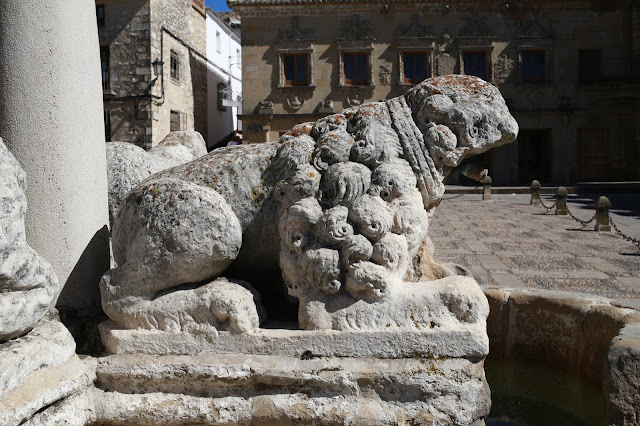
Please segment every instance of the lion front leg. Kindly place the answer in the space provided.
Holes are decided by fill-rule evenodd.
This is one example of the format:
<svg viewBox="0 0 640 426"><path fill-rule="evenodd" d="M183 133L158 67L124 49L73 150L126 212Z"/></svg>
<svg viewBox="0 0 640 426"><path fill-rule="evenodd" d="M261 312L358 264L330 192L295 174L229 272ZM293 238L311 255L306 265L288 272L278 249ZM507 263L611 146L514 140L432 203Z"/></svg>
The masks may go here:
<svg viewBox="0 0 640 426"><path fill-rule="evenodd" d="M219 280L211 281L222 273L236 257L242 244L242 228L235 214L224 198L213 189L177 179L159 178L145 181L128 195L117 214L113 231L114 254L118 267L106 272L100 283L103 308L109 317L126 328L139 328L186 331L201 328L223 328L241 332L257 326L257 310L252 293L241 285ZM216 292L229 293L231 287L237 290L235 308L222 304Z"/></svg>

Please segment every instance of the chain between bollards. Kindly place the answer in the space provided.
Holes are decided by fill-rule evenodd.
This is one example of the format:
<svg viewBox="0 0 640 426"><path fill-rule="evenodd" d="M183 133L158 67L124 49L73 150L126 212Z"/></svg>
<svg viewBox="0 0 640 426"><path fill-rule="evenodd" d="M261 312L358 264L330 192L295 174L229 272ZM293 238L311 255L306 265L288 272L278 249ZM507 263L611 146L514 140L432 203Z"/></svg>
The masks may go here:
<svg viewBox="0 0 640 426"><path fill-rule="evenodd" d="M570 217L574 220L579 223L584 227L585 227L596 219L597 214L594 214L593 217L586 221L584 221L580 219L573 215L569 209L568 210L568 206L566 210L569 216Z"/></svg>
<svg viewBox="0 0 640 426"><path fill-rule="evenodd" d="M568 192L565 187L560 186L556 192L556 202L550 206L545 205L540 196L540 190L541 186L539 181L533 180L530 186L531 194L530 204L535 205L540 205L548 211L556 207L556 214L567 215L571 218L585 227L595 220L596 224L593 230L598 231L610 232L612 228L621 237L625 240L634 244L640 249L640 240L631 237L622 233L616 225L611 219L609 212L611 205L610 199L602 195L595 203L596 213L588 220L584 221L575 216L570 210L566 202Z"/></svg>
<svg viewBox="0 0 640 426"><path fill-rule="evenodd" d="M625 240L634 244L638 247L639 251L640 249L640 240L630 237L621 232L619 229L611 219L609 216L609 222L614 231Z"/></svg>

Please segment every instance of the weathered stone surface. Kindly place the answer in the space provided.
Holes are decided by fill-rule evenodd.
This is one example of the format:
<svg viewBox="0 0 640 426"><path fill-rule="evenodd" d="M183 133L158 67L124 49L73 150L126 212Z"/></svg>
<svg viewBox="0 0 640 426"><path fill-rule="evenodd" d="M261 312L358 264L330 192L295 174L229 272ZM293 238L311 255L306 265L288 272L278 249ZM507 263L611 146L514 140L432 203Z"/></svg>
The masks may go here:
<svg viewBox="0 0 640 426"><path fill-rule="evenodd" d="M25 192L26 184L26 176L19 163L0 139L0 342L25 334L42 318L54 303L59 291L59 283L51 265L34 251L26 242L25 225L24 221L27 208Z"/></svg>
<svg viewBox="0 0 640 426"><path fill-rule="evenodd" d="M97 393L94 387L90 387L85 390L71 395L53 404L38 412L22 424L24 426L48 426L52 425L61 426L82 426L94 424L95 420L95 396Z"/></svg>
<svg viewBox="0 0 640 426"><path fill-rule="evenodd" d="M149 151L131 143L123 142L107 142L106 147L108 180L109 208L109 216L111 224L125 196L139 183L146 178L159 171L191 161L206 154L206 144L200 133L193 131L178 131L171 133L162 141Z"/></svg>
<svg viewBox="0 0 640 426"><path fill-rule="evenodd" d="M160 354L196 354L204 352L229 353L276 354L288 356L302 356L306 354L321 356L397 358L417 356L428 357L432 356L457 357L484 357L488 352L488 340L482 323L466 324L461 323L456 327L439 327L419 329L405 329L365 331L357 330L307 330L261 329L239 334L221 331L216 335L211 333L199 334L150 330L131 330L121 329L111 322L105 322L99 326L103 343L109 353L130 354L137 353Z"/></svg>
<svg viewBox="0 0 640 426"><path fill-rule="evenodd" d="M0 424L7 425L19 424L30 418L37 412L75 393L84 391L95 381L95 366L85 364L75 355L65 363L39 369L26 376L20 385L0 395Z"/></svg>
<svg viewBox="0 0 640 426"><path fill-rule="evenodd" d="M234 274L248 281L264 296L275 290L257 283L270 280L279 263L288 292L300 300L299 324L305 329L378 329L412 327L411 315L419 311L452 313L458 322L484 326L487 310L481 294L462 278L446 296L425 296L434 285L431 280L456 273L434 263L427 234L429 216L444 192L443 179L463 158L515 139L517 127L496 88L475 77L457 76L429 79L402 97L349 109L311 124L298 125L276 143L224 148L192 162L151 176L130 192L122 204L113 227L114 256L118 266L104 275L101 285L104 311L122 327L170 330L217 329L219 320L208 296L198 300L193 288L224 273L232 262ZM162 314L168 305L185 303L187 316ZM236 331L249 331L256 323L238 320ZM233 312L246 312L244 301ZM419 318L432 324L429 312Z"/></svg>
<svg viewBox="0 0 640 426"><path fill-rule="evenodd" d="M607 355L605 380L603 384L603 390L606 398L609 424L619 426L628 426L640 424L640 320L623 328L618 336L613 339Z"/></svg>
<svg viewBox="0 0 640 426"><path fill-rule="evenodd" d="M63 364L69 360L75 353L75 343L69 331L57 320L43 319L27 334L19 338L0 344L0 396L19 386L28 375L43 368Z"/></svg>
<svg viewBox="0 0 640 426"><path fill-rule="evenodd" d="M489 409L489 394L483 371L483 363L459 359L402 359L394 360L335 358L319 358L304 360L279 356L231 355L202 354L197 356L112 356L99 360L97 386L106 391L98 400L97 419L110 423L161 424L259 424L263 422L283 424L396 424L413 421L440 424L469 424L487 414Z"/></svg>

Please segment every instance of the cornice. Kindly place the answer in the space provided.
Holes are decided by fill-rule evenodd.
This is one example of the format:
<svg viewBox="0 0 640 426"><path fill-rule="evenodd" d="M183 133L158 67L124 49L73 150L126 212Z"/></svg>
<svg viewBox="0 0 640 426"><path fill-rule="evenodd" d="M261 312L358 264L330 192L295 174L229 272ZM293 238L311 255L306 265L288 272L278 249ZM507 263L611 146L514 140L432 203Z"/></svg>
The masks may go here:
<svg viewBox="0 0 640 426"><path fill-rule="evenodd" d="M318 15L322 14L369 13L383 13L404 12L441 14L467 12L485 12L508 13L517 11L566 10L586 10L594 7L594 0L514 0L510 1L500 0L442 0L438 1L428 0L227 0L228 5L237 13L244 16L269 16ZM626 9L628 3L621 0L621 9Z"/></svg>

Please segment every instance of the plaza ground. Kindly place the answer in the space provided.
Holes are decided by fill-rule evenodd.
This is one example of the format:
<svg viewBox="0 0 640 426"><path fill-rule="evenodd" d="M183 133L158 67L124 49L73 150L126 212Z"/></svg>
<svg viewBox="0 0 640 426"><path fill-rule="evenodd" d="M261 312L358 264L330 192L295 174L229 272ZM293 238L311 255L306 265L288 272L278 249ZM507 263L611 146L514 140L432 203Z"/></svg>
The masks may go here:
<svg viewBox="0 0 640 426"><path fill-rule="evenodd" d="M568 216L558 216L542 207L529 204L530 194L493 194L492 200L483 201L481 194L445 194L430 223L429 234L435 245L435 256L438 261L460 264L470 271L482 287L534 288L587 293L612 298L615 304L640 309L640 248L613 232L594 232L594 221L585 227ZM640 194L619 194L606 194L612 202L611 219L625 235L640 240ZM568 197L568 209L579 219L588 220L595 214L594 203L599 194L573 194ZM541 195L543 201L548 207L554 203L554 195Z"/></svg>

